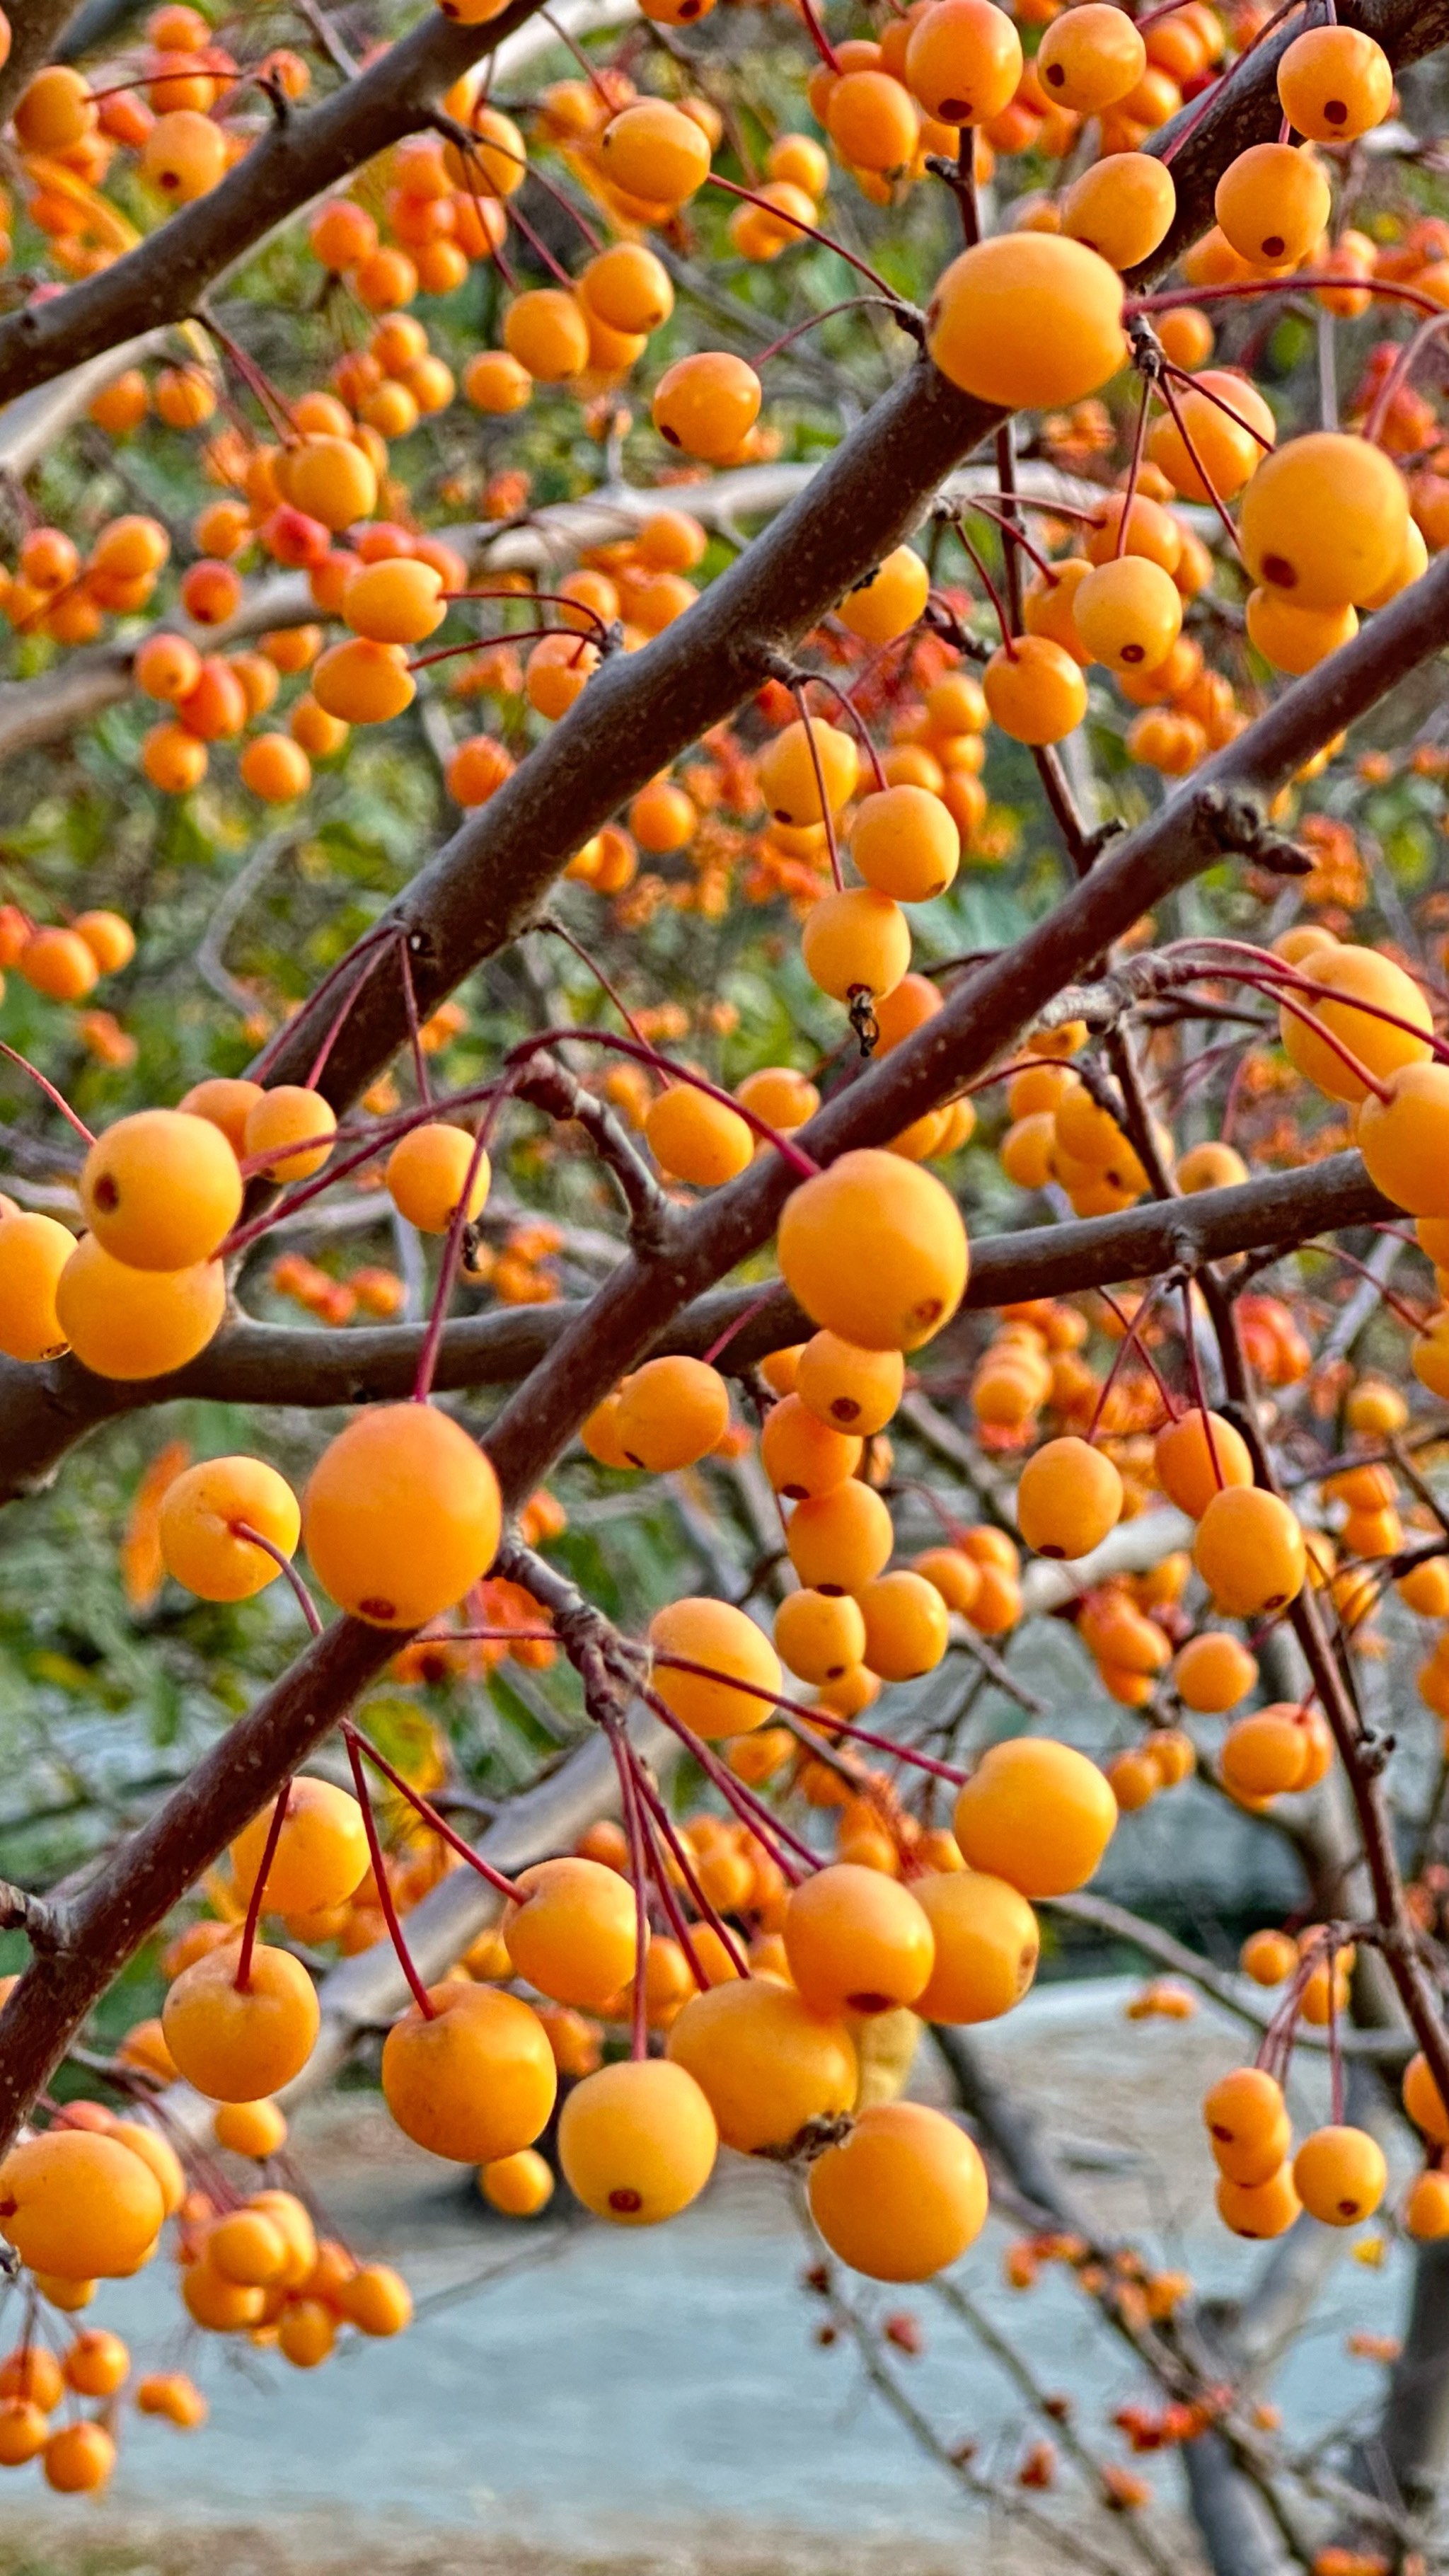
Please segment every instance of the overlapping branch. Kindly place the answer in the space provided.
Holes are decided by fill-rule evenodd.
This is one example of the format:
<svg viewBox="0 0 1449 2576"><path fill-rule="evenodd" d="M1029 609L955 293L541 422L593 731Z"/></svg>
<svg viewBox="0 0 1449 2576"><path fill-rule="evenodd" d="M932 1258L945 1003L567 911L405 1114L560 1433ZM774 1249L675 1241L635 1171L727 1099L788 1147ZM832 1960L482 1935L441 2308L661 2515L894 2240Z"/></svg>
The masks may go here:
<svg viewBox="0 0 1449 2576"><path fill-rule="evenodd" d="M1273 793L1311 754L1449 638L1449 559L1443 559L1328 664L1294 687L1134 833L1124 836L1049 916L1014 946L971 971L937 1017L820 1111L799 1134L804 1147L826 1162L854 1145L879 1144L996 1060L1055 994L1079 976L1156 901L1220 859L1231 840L1235 798ZM76 1902L63 1949L34 1963L0 2015L0 2145L9 2137L123 1961L393 1657L399 1636L344 1617L327 1630L134 1837L119 1847ZM768 1156L686 1218L659 1259L628 1258L562 1335L491 1429L489 1445L509 1509L526 1500L580 1419L692 1301L769 1236L790 1183L779 1157Z"/></svg>

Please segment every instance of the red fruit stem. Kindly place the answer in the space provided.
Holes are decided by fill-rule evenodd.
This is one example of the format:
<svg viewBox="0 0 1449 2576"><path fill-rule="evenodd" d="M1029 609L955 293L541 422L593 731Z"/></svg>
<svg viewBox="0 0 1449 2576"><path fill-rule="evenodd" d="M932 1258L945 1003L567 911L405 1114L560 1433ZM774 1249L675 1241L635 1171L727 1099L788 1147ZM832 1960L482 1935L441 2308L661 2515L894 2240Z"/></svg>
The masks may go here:
<svg viewBox="0 0 1449 2576"><path fill-rule="evenodd" d="M1211 504L1240 561L1244 561L1238 529L1216 488L1192 436L1165 369L1159 381L1163 400L1191 461L1208 493Z"/></svg>
<svg viewBox="0 0 1449 2576"><path fill-rule="evenodd" d="M1449 322L1449 311L1441 311L1425 320L1406 343L1388 372L1365 422L1363 434L1367 440L1377 443L1393 400L1410 373L1422 350Z"/></svg>
<svg viewBox="0 0 1449 2576"><path fill-rule="evenodd" d="M471 1220L468 1212L478 1172L505 1100L510 1096L506 1081L494 1096L474 1139L465 1181L451 1215L425 1335L419 1354L412 1399L419 1404L428 1402L444 1325L460 1259L464 1234Z"/></svg>
<svg viewBox="0 0 1449 2576"><path fill-rule="evenodd" d="M1139 480L1152 388L1151 379L1144 378L1142 386L1126 483L1113 552L1114 558L1120 560L1126 551L1130 518Z"/></svg>
<svg viewBox="0 0 1449 2576"><path fill-rule="evenodd" d="M424 1795L415 1789L353 1724L343 1729L365 1758L427 1823L430 1829L483 1878L492 1889L510 1903L522 1903L526 1894L519 1886L482 1859L474 1847L458 1834Z"/></svg>
<svg viewBox="0 0 1449 2576"><path fill-rule="evenodd" d="M999 592L978 551L967 537L960 521L955 522L958 540L972 563L986 591L997 619L1002 639L1002 646L1008 659L1017 660L1012 632Z"/></svg>
<svg viewBox="0 0 1449 2576"><path fill-rule="evenodd" d="M847 713L871 764L876 790L884 791L888 785L878 752L865 721L847 693L824 672L813 672L802 676L802 688L807 689L812 684L826 687ZM897 637L893 642L905 640Z"/></svg>
<svg viewBox="0 0 1449 2576"><path fill-rule="evenodd" d="M758 1136L777 1150L802 1180L817 1177L820 1167L784 1133L690 1067L673 1062L644 1040L620 1038L616 1033L595 1028L554 1027L520 1042L504 1061L510 1066L544 1048L568 1042L586 1041L639 1060L672 1083L686 1083L740 1116Z"/></svg>
<svg viewBox="0 0 1449 2576"><path fill-rule="evenodd" d="M704 184L715 187L738 199L758 206L775 221L811 238L844 259L870 282L892 306L900 307L902 299L894 293L886 279L866 262L823 231L773 204L757 192L712 172ZM801 6L808 6L808 0L801 0Z"/></svg>
<svg viewBox="0 0 1449 2576"><path fill-rule="evenodd" d="M769 1287L727 1326L702 1356L702 1365L712 1365L718 1356L748 1323L764 1310L776 1293L777 1283L772 1282Z"/></svg>
<svg viewBox="0 0 1449 2576"><path fill-rule="evenodd" d="M18 1066L39 1088L89 1146L95 1145L95 1136L71 1108L57 1088L21 1053L7 1044L0 1042L0 1054Z"/></svg>
<svg viewBox="0 0 1449 2576"><path fill-rule="evenodd" d="M1226 1480L1218 1456L1212 1412L1207 1402L1203 1382L1192 1307L1191 1282L1183 1280L1180 1291L1183 1308L1183 1335L1194 1402L1202 1422L1206 1447L1215 1483L1219 1492L1225 1490Z"/></svg>
<svg viewBox="0 0 1449 2576"><path fill-rule="evenodd" d="M641 1046L648 1044L637 1023L615 986L592 955L570 929L554 916L548 925L586 966L621 1016L632 1038Z"/></svg>
<svg viewBox="0 0 1449 2576"><path fill-rule="evenodd" d="M233 1534L256 1546L273 1561L287 1580L301 1607L311 1634L316 1637L323 1633L323 1624L307 1585L299 1571L283 1551L247 1521L239 1520L231 1524Z"/></svg>
<svg viewBox="0 0 1449 2576"><path fill-rule="evenodd" d="M663 1912L685 1956L698 1991L708 1991L709 1982L699 1960L687 1921L670 1878L659 1828L647 1804L645 1769L631 1741L625 1733L623 1742L634 1785L636 1809L648 1849L651 1873Z"/></svg>
<svg viewBox="0 0 1449 2576"><path fill-rule="evenodd" d="M826 789L821 758L808 709L804 681L791 681L790 687L804 731L816 783L833 882L837 893L844 891L844 886L832 811Z"/></svg>
<svg viewBox="0 0 1449 2576"><path fill-rule="evenodd" d="M592 639L579 634L576 629L561 624L506 631L495 637L475 637L415 658L405 666L411 674L464 654L478 654L499 645L542 640L557 634L569 634L581 648Z"/></svg>
<svg viewBox="0 0 1449 2576"><path fill-rule="evenodd" d="M811 316L794 326L755 354L750 362L757 373L765 364L804 335L844 311L882 304L894 315L902 311L901 298L891 296L863 295L843 300Z"/></svg>
<svg viewBox="0 0 1449 2576"><path fill-rule="evenodd" d="M822 62L838 77L841 73L841 65L813 5L813 0L799 0L800 11L814 46Z"/></svg>
<svg viewBox="0 0 1449 2576"><path fill-rule="evenodd" d="M999 531L1026 554L1050 586L1058 586L1061 573L1027 537L1015 520L978 499L973 499L969 505L975 513L987 517ZM1089 520L1091 514L1084 512L1077 515Z"/></svg>
<svg viewBox="0 0 1449 2576"><path fill-rule="evenodd" d="M1386 280L1355 280L1340 273L1299 271L1257 279L1189 288L1185 286L1128 299L1124 305L1124 319L1169 308L1227 300L1237 300L1270 293L1293 293L1367 285L1374 296L1410 304L1426 314L1441 310L1430 297L1416 289Z"/></svg>
<svg viewBox="0 0 1449 2576"><path fill-rule="evenodd" d="M634 1894L636 1955L631 2004L631 2059L637 2063L648 2056L646 1962L649 1934L647 1902L648 1853L633 1775L621 1742L618 1723L609 1723L605 1729L619 1782L622 1818L627 1839Z"/></svg>
<svg viewBox="0 0 1449 2576"><path fill-rule="evenodd" d="M310 1090L316 1088L335 1044L356 1001L375 973L385 953L380 944L371 954L361 972L349 987L324 1037L306 1078L305 1087Z"/></svg>
<svg viewBox="0 0 1449 2576"><path fill-rule="evenodd" d="M701 1918L716 1934L740 1977L747 1978L750 1972L736 1937L702 1888L689 1851L676 1830L661 1796L641 1763L636 1765L636 1777L640 1791L666 1843ZM663 1714L663 1703L654 1703L657 1713Z"/></svg>
<svg viewBox="0 0 1449 2576"><path fill-rule="evenodd" d="M1160 157L1166 167L1195 132L1234 74L1262 41L1301 4L1301 0L1283 0L1283 4L1258 28L1227 70L1201 97L1196 112ZM1154 16L1170 14L1170 9L1155 11ZM1139 22L1139 26L1152 23L1148 19Z"/></svg>
<svg viewBox="0 0 1449 2576"><path fill-rule="evenodd" d="M399 965L415 1078L420 1104L427 1107L432 1105L431 1086L427 1068L410 953L406 936L399 941Z"/></svg>
<svg viewBox="0 0 1449 2576"><path fill-rule="evenodd" d="M387 1876L385 1859L369 1797L358 1739L353 1728L345 1723L342 1730L364 1823L378 1899L388 1935L422 2019L437 2018L437 2011L414 1963L404 1937Z"/></svg>
<svg viewBox="0 0 1449 2576"><path fill-rule="evenodd" d="M1265 454L1272 452L1275 443L1273 438L1262 432L1225 397L1188 371L1169 360L1164 360L1164 372L1177 383L1200 394L1252 437Z"/></svg>
<svg viewBox="0 0 1449 2576"><path fill-rule="evenodd" d="M457 591L439 591L438 599L452 603L471 601L507 600L537 602L560 605L589 618L600 636L607 632L607 621L590 605L567 594L533 590L523 593L500 587L496 588L467 588Z"/></svg>
<svg viewBox="0 0 1449 2576"><path fill-rule="evenodd" d="M393 919L376 925L356 942L323 978L310 997L310 1005L313 1009L339 980L354 970L360 957L377 944L403 935L402 925ZM251 1078L262 1083L272 1058L290 1035L290 1023L284 1019L255 1060L250 1070Z"/></svg>
<svg viewBox="0 0 1449 2576"><path fill-rule="evenodd" d="M939 1762L897 1742L872 1735L821 1706L797 1702L778 1691L772 1690L668 1651L658 1650L654 1655L655 1664L726 1684L731 1688L766 1702L802 1720L808 1726L823 1732L845 1731L897 1758L905 1760L959 1787L969 1774ZM818 1855L792 1834L797 1849L814 1866L820 1866ZM692 1750L697 1740L683 1721L669 1721L690 1737ZM770 1819L782 1834L789 1830Z"/></svg>
<svg viewBox="0 0 1449 2576"><path fill-rule="evenodd" d="M236 1991L246 1995L251 1992L251 1973L258 1929L267 1882L290 1799L291 1779L283 1783L275 1799L261 1859L249 1898L233 1984Z"/></svg>
<svg viewBox="0 0 1449 2576"><path fill-rule="evenodd" d="M720 1794L770 1854L792 1885L799 1883L802 1872L787 1845L812 1869L820 1867L819 1858L732 1774L707 1743L654 1692L646 1687L641 1694L694 1758ZM710 1674L706 1666L683 1667L716 1679L734 1681L732 1676ZM659 1654L654 1661L673 1666L677 1659Z"/></svg>
<svg viewBox="0 0 1449 2576"><path fill-rule="evenodd" d="M1152 1306L1161 1289L1161 1282L1156 1282L1146 1293L1130 1319L1119 1303L1103 1288L1098 1293L1122 1326L1122 1336L1096 1403L1086 1437L1088 1445L1094 1444L1107 1399L1131 1349L1135 1348L1154 1381L1170 1422L1175 1418L1175 1400L1140 1337Z"/></svg>

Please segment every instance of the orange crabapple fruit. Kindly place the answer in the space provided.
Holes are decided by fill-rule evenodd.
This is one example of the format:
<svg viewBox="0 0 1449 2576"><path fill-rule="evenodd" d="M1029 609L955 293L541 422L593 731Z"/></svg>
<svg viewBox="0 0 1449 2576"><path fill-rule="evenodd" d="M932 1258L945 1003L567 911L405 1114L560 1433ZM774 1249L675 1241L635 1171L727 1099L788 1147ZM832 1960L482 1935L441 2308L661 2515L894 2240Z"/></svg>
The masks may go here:
<svg viewBox="0 0 1449 2576"><path fill-rule="evenodd" d="M162 2026L177 2069L200 2092L217 2101L250 2101L278 2090L300 2072L311 2053L321 2023L313 1980L291 1952L259 1943L254 1947L246 1989L238 1987L240 1946L213 1950L193 1963L171 1984L162 2011Z"/></svg>
<svg viewBox="0 0 1449 2576"><path fill-rule="evenodd" d="M416 2003L389 2029L382 2056L382 2089L394 2121L415 2143L454 2162L483 2164L532 2145L550 2116L557 2092L556 2063L541 2021L524 2001L496 1989L448 1982L430 1990L431 2017L425 2017Z"/></svg>
<svg viewBox="0 0 1449 2576"><path fill-rule="evenodd" d="M1098 1866L1117 1822L1117 1805L1103 1773L1075 1749L1046 1738L1022 1736L991 1745L957 1795L952 1828L968 1866L1001 1877L1028 1899L1066 1894L1086 1884Z"/></svg>
<svg viewBox="0 0 1449 2576"><path fill-rule="evenodd" d="M693 2201L708 2182L716 2161L719 2133L708 2098L689 2068L667 2058L612 2064L585 2076L566 2096L558 2125L558 2152L564 2176L575 2196L596 2215L627 2227L653 2225L673 2217Z"/></svg>
<svg viewBox="0 0 1449 2576"><path fill-rule="evenodd" d="M809 2167L808 2196L811 2215L827 2246L852 2269L878 2280L901 2282L927 2279L956 2261L979 2234L987 2213L988 2192L985 2169L972 2139L940 2112L914 2102L894 2101L863 2108L843 2142L827 2148Z"/></svg>
<svg viewBox="0 0 1449 2576"><path fill-rule="evenodd" d="M285 1558L293 1556L300 1536L300 1509L287 1481L263 1460L240 1456L206 1461L183 1471L168 1487L161 1501L157 1536L168 1573L200 1597L213 1600L249 1599L276 1579L281 1570L274 1556L243 1533L242 1524L258 1534Z"/></svg>
<svg viewBox="0 0 1449 2576"><path fill-rule="evenodd" d="M836 2119L854 2106L859 2078L856 2051L844 2020L815 2011L801 1995L766 1978L720 1984L688 2000L669 2030L665 2055L692 2075L707 2099L722 2143L744 2154L786 2149L812 2121Z"/></svg>
<svg viewBox="0 0 1449 2576"><path fill-rule="evenodd" d="M303 1533L307 1554L319 1581L338 1605L376 1626L417 1627L454 1605L487 1572L497 1551L503 1521L498 1482L486 1454L452 1418L428 1403L373 1407L361 1413L323 1450L302 1497Z"/></svg>

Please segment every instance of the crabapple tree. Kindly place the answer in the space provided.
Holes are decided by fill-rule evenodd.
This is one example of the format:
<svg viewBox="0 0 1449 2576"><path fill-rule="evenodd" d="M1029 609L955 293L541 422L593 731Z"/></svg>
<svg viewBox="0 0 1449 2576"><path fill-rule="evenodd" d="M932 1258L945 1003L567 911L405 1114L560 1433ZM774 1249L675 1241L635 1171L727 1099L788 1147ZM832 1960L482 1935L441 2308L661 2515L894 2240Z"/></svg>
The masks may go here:
<svg viewBox="0 0 1449 2576"><path fill-rule="evenodd" d="M1444 2L840 0L450 0L244 11L33 4L3 28L1 892L0 1452L9 1981L0 2018L0 2199L17 2341L0 2368L0 2459L71 2493L103 2487L129 2410L195 2427L205 2396L78 2313L167 2241L187 2320L304 2368L410 2321L405 2282L332 2236L287 2145L287 2103L362 2055L399 2129L525 2220L565 2185L604 2224L660 2224L698 2200L724 2151L794 2176L818 2321L947 2473L1048 2551L1106 2571L1181 2565L1180 2500L1215 2576L1449 2566L1439 2482L1449 2463L1449 1752L1449 1058L1440 655L1449 638ZM1237 2022L1188 2147L1212 2173L1234 2299L1202 2298L1153 2225L1107 2226L972 2036L1032 1986L1044 1928L1165 1970L1133 2004L1124 2060L1205 1993ZM1411 2301L1378 2426L1304 2442L1268 2382L1349 2239L1369 2267L1404 2239ZM1022 2293L1055 2265L1136 2392L1110 2416L1048 2390L976 2295L996 2262ZM1007 2468L910 2392L926 2310L973 2338L1028 2426ZM1155 1847L1263 1854L1276 1903L1244 1902L1227 1859L1208 1902L1242 1945L1230 1973L1142 1886Z"/></svg>

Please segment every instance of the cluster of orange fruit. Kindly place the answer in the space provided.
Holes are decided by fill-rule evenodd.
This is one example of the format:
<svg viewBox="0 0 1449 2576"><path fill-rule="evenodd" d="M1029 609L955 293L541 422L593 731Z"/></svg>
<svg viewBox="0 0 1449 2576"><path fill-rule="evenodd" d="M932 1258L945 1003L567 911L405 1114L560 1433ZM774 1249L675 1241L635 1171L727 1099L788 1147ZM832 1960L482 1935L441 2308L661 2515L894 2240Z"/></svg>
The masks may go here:
<svg viewBox="0 0 1449 2576"><path fill-rule="evenodd" d="M6 2235L25 2267L35 2301L58 2322L90 2304L101 2280L128 2277L154 2256L167 2221L172 2221L183 2308L191 2323L213 2332L244 2333L251 2345L272 2347L297 2368L313 2368L327 2358L344 2323L366 2336L391 2336L408 2324L412 2306L404 2283L387 2265L359 2263L339 2241L318 2238L309 2210L290 2189L236 2190L208 2160L205 2188L189 2183L185 2162L160 2123L81 2100L54 2114L46 2128L23 2138L0 2166L0 2206ZM108 2328L84 2327L58 2355L32 2336L0 2365L0 2466L18 2466L38 2457L48 2483L61 2492L92 2492L104 2485L114 2465L122 2402L188 2430L206 2420L207 2402L186 2374L165 2370L134 2379L128 2346ZM220 2105L215 2116L216 2144L240 2158L266 2160L286 2139L286 2120L270 2099ZM53 2427L50 2418L66 2396L100 2401L97 2413Z"/></svg>

